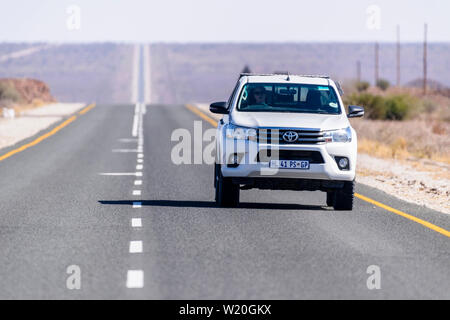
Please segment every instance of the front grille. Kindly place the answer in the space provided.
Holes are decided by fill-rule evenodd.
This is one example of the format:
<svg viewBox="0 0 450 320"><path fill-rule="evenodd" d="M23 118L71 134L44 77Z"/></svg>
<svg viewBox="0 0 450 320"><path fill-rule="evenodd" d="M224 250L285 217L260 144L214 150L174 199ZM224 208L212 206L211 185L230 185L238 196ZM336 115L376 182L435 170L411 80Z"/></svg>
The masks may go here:
<svg viewBox="0 0 450 320"><path fill-rule="evenodd" d="M276 157L276 153L269 149L265 150L261 150L257 155L257 162L268 162L271 160L306 160L313 164L323 164L324 160L321 153L318 151L296 150L278 150L278 157Z"/></svg>
<svg viewBox="0 0 450 320"><path fill-rule="evenodd" d="M262 129L258 129L258 142L270 144L275 143L283 145L286 144L318 144L325 143L325 140L323 136L323 132L318 129ZM292 141L285 140L283 137L287 132L292 132L297 134L298 138ZM271 140L276 139L273 141Z"/></svg>

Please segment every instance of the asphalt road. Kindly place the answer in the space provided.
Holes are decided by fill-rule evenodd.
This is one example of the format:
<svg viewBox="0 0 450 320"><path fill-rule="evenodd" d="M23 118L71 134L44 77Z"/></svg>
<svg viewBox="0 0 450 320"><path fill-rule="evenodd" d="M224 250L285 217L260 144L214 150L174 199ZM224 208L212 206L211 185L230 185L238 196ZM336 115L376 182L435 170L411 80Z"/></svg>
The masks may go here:
<svg viewBox="0 0 450 320"><path fill-rule="evenodd" d="M345 298L373 299L388 298L450 298L450 238L428 227L357 198L353 212L339 212L325 206L325 194L320 192L241 191L241 207L233 209L217 208L214 203L213 166L205 164L174 164L171 158L172 149L178 143L170 140L175 129L185 129L197 143L202 139L194 135L194 121L202 121L203 130L212 128L212 122L182 105L99 105L92 109L88 108L19 144L0 151L0 298L5 299L135 299L270 299ZM450 231L450 216L403 202L381 191L357 184L357 193ZM135 95L143 102L147 94L144 51L141 46L136 77ZM380 269L381 289L368 290L367 285L371 265ZM22 150L6 158L13 150Z"/></svg>
<svg viewBox="0 0 450 320"><path fill-rule="evenodd" d="M44 141L0 162L0 298L62 298L223 299L382 298L450 298L450 238L417 223L358 199L353 212L337 212L325 206L325 194L320 192L242 191L241 206L235 209L217 208L214 203L213 165L174 165L171 160L171 150L176 143L171 141L171 133L178 128L187 128L192 134L195 120L202 120L184 106L168 105L149 105L142 117L142 130L136 138L132 136L135 111L135 105L98 105ZM400 201L380 191L358 184L356 192L450 230L450 216ZM366 283L368 277L367 268L372 265L379 266L381 274L381 290L368 290ZM81 271L81 289L67 289L67 267L77 265ZM203 120L203 129L210 128L210 124ZM101 173L113 174L122 173L135 175L101 175ZM133 202L141 202L142 206L133 208ZM142 180L142 185L135 185L135 180ZM141 195L132 192L141 190Z"/></svg>

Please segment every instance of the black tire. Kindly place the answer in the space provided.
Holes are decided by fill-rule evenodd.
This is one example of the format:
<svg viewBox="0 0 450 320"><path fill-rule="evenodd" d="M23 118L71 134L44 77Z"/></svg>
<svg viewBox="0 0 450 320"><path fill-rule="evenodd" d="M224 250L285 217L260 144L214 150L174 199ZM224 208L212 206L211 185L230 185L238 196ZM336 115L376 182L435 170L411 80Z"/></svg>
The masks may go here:
<svg viewBox="0 0 450 320"><path fill-rule="evenodd" d="M238 207L239 203L240 190L238 185L233 184L231 178L227 178L223 177L221 173L220 166L216 165L215 174L215 183L216 187L215 198L216 204L221 207Z"/></svg>
<svg viewBox="0 0 450 320"><path fill-rule="evenodd" d="M350 211L353 209L354 189L354 181L350 181L352 182L346 182L344 183L344 187L341 189L336 191L333 206L335 210L343 210Z"/></svg>
<svg viewBox="0 0 450 320"><path fill-rule="evenodd" d="M215 163L214 166L214 188L217 188L217 184L218 176L217 174L219 169L217 168L220 168L218 164Z"/></svg>
<svg viewBox="0 0 450 320"><path fill-rule="evenodd" d="M335 191L328 191L327 194L326 198L326 202L327 206L331 207L334 206L335 195Z"/></svg>

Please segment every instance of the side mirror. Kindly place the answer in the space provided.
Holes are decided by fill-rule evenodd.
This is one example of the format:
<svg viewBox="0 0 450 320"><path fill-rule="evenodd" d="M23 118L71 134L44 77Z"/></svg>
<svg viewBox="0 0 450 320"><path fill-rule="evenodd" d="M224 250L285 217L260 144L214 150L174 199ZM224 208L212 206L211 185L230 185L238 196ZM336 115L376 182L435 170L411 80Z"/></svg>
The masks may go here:
<svg viewBox="0 0 450 320"><path fill-rule="evenodd" d="M210 110L212 113L221 114L227 114L229 113L226 106L227 103L225 102L215 102L210 105Z"/></svg>
<svg viewBox="0 0 450 320"><path fill-rule="evenodd" d="M359 106L354 106L352 105L348 107L349 112L348 113L348 118L364 117L364 108Z"/></svg>

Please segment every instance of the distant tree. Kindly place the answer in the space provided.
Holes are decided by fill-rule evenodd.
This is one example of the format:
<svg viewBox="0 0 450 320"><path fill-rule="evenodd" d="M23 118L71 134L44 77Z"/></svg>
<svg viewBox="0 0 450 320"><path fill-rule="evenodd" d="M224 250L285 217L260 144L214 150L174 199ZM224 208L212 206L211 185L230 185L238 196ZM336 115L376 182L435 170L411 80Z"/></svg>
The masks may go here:
<svg viewBox="0 0 450 320"><path fill-rule="evenodd" d="M383 79L379 79L376 84L377 87L384 91L388 89L390 86L390 84L388 80Z"/></svg>
<svg viewBox="0 0 450 320"><path fill-rule="evenodd" d="M250 67L247 65L245 65L245 66L241 73L252 73Z"/></svg>
<svg viewBox="0 0 450 320"><path fill-rule="evenodd" d="M369 88L370 84L368 82L364 81L360 81L356 83L356 88L358 92L362 92L367 90Z"/></svg>

